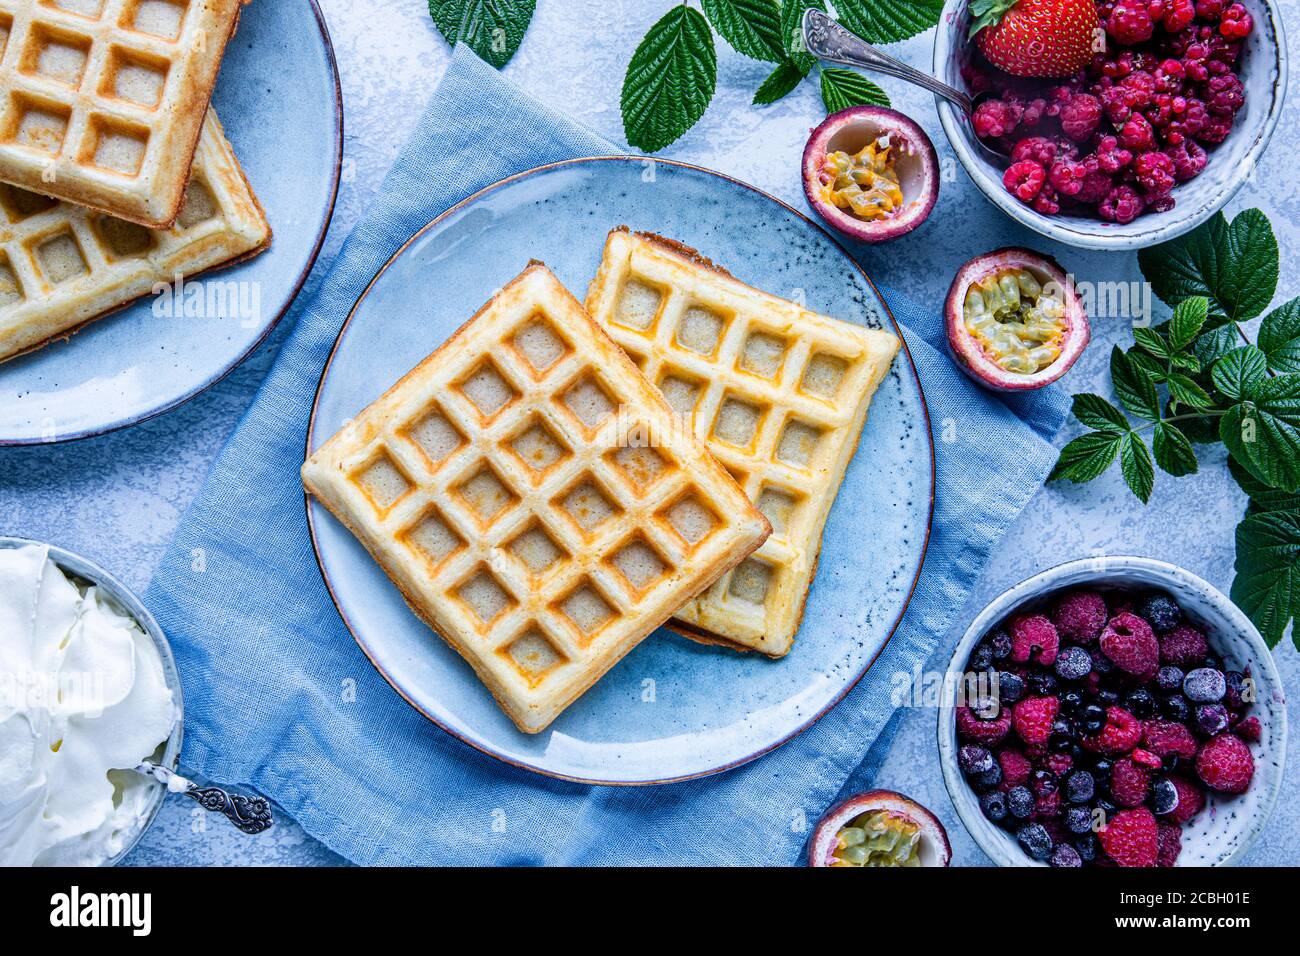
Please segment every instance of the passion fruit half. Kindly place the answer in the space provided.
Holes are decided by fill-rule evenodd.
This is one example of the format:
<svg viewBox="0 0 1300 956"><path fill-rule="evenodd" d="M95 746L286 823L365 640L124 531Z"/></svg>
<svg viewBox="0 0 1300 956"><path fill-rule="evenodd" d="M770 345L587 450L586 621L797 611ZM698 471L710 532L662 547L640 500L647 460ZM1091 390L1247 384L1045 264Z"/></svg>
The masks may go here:
<svg viewBox="0 0 1300 956"><path fill-rule="evenodd" d="M846 236L865 242L881 242L901 236L918 227L928 217L937 200L940 180L937 156L931 140L917 123L895 110L872 106L857 106L832 114L813 131L806 145L802 160L804 188L809 204L827 224Z"/></svg>
<svg viewBox="0 0 1300 956"><path fill-rule="evenodd" d="M1040 388L1056 381L1071 368L1091 339L1089 321L1072 279L1055 260L1025 248L1007 247L974 258L961 267L953 281L945 305L947 335L950 349L959 366L979 383L995 390L1013 392Z"/></svg>
<svg viewBox="0 0 1300 956"><path fill-rule="evenodd" d="M817 825L810 845L809 865L813 867L945 867L950 864L951 850L945 829L932 812L904 795L889 790L874 790L848 798L828 812Z"/></svg>

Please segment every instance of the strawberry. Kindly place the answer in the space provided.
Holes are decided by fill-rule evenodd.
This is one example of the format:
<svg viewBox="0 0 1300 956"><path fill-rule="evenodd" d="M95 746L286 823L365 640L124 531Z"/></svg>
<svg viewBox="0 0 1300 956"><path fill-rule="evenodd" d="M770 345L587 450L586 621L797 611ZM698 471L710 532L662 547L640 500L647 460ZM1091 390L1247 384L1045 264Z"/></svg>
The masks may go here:
<svg viewBox="0 0 1300 956"><path fill-rule="evenodd" d="M1015 76L1038 77L1064 77L1076 75L1093 57L1095 38L1101 33L1095 0L970 0L970 10L973 18L971 33L985 57L996 67Z"/></svg>

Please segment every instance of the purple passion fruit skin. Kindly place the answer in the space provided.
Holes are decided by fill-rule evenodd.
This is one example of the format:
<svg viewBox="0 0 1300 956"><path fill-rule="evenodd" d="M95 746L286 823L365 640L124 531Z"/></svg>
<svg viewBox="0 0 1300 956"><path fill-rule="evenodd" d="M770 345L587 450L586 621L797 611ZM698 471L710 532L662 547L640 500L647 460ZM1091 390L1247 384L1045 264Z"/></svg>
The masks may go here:
<svg viewBox="0 0 1300 956"><path fill-rule="evenodd" d="M993 390L1012 392L1041 388L1056 381L1071 368L1091 339L1089 321L1072 279L1056 261L1026 248L1006 247L977 257L964 264L954 279L944 307L949 348L957 364L976 381Z"/></svg>
<svg viewBox="0 0 1300 956"><path fill-rule="evenodd" d="M933 210L939 191L939 165L933 144L922 128L911 119L891 109L861 105L832 114L812 132L803 153L802 168L805 193L811 207L835 230L858 241L875 243L895 238L916 229Z"/></svg>
<svg viewBox="0 0 1300 956"><path fill-rule="evenodd" d="M817 825L810 843L809 862L810 867L946 867L950 863L951 851L946 831L932 812L904 795L888 790L874 790L847 799L828 812Z"/></svg>

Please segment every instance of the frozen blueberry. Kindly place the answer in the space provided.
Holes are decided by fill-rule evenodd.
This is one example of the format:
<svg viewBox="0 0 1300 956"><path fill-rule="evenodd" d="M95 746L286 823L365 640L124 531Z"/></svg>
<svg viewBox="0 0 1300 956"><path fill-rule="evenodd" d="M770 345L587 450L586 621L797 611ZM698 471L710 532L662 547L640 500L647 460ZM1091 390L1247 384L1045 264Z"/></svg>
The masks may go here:
<svg viewBox="0 0 1300 956"><path fill-rule="evenodd" d="M1031 673L1028 680L1029 686L1036 696L1053 696L1057 689L1057 680L1051 672L1042 671Z"/></svg>
<svg viewBox="0 0 1300 956"><path fill-rule="evenodd" d="M1058 780L1056 775L1049 770L1039 769L1032 772L1030 779L1030 787L1034 795L1038 797L1048 796L1056 792L1058 788Z"/></svg>
<svg viewBox="0 0 1300 956"><path fill-rule="evenodd" d="M1191 714L1191 709L1187 698L1180 694L1171 694L1164 698L1161 704L1161 712L1167 719L1177 722L1187 722Z"/></svg>
<svg viewBox="0 0 1300 956"><path fill-rule="evenodd" d="M1083 703L1083 696L1077 691L1069 691L1059 696L1059 709L1060 713L1068 715L1074 715Z"/></svg>
<svg viewBox="0 0 1300 956"><path fill-rule="evenodd" d="M1070 803L1083 804L1091 800L1095 795L1096 785L1095 779L1091 773L1081 768L1070 772L1066 778L1064 791L1066 798Z"/></svg>
<svg viewBox="0 0 1300 956"><path fill-rule="evenodd" d="M1054 665L1056 673L1061 679L1069 681L1079 680L1087 676L1092 669L1093 663L1092 658L1088 651L1081 647L1075 646L1068 646L1059 652Z"/></svg>
<svg viewBox="0 0 1300 956"><path fill-rule="evenodd" d="M1177 808L1179 800L1178 791L1174 784L1166 777L1156 781L1151 790L1150 799L1152 811L1157 815L1166 815L1171 813Z"/></svg>
<svg viewBox="0 0 1300 956"><path fill-rule="evenodd" d="M1000 765L995 762L991 767L984 771L971 775L970 779L974 788L981 791L994 788L1002 782L1003 774Z"/></svg>
<svg viewBox="0 0 1300 956"><path fill-rule="evenodd" d="M983 794L980 798L981 809L985 816L995 822L1000 822L1006 818L1008 811L1006 795L996 790Z"/></svg>
<svg viewBox="0 0 1300 956"><path fill-rule="evenodd" d="M1066 809L1063 819L1066 829L1075 834L1081 834L1087 832L1091 829L1091 812L1089 808L1084 806L1074 806Z"/></svg>
<svg viewBox="0 0 1300 956"><path fill-rule="evenodd" d="M1187 673L1184 679L1183 688L1184 695L1191 701L1197 703L1212 703L1223 699L1227 690L1225 677L1221 671L1207 667L1193 670Z"/></svg>
<svg viewBox="0 0 1300 956"><path fill-rule="evenodd" d="M1245 674L1235 671L1227 671L1225 675L1226 690L1225 695L1225 700L1229 707L1240 709L1250 702L1245 699L1246 692L1251 686L1250 680Z"/></svg>
<svg viewBox="0 0 1300 956"><path fill-rule="evenodd" d="M1007 791L1007 804L1010 815L1018 819L1028 819L1034 812L1036 805L1035 797L1026 786L1016 786Z"/></svg>
<svg viewBox="0 0 1300 956"><path fill-rule="evenodd" d="M1200 733L1206 737L1211 737L1227 729L1229 722L1229 715L1227 710L1221 703L1199 705L1195 711L1196 726Z"/></svg>
<svg viewBox="0 0 1300 956"><path fill-rule="evenodd" d="M958 753L958 763L963 772L969 774L975 774L985 772L993 766L995 762L992 753L986 748L976 745L968 744L961 747Z"/></svg>
<svg viewBox="0 0 1300 956"><path fill-rule="evenodd" d="M987 643L982 643L976 646L970 657L968 664L968 669L972 671L984 671L990 669L993 665L994 656L991 646Z"/></svg>
<svg viewBox="0 0 1300 956"><path fill-rule="evenodd" d="M1081 857L1074 847L1068 844L1062 843L1054 848L1050 857L1050 863L1051 867L1072 868L1082 867L1083 863Z"/></svg>
<svg viewBox="0 0 1300 956"><path fill-rule="evenodd" d="M1098 850L1098 842L1097 837L1092 832L1080 835L1073 843L1074 847L1084 862L1091 862L1096 858Z"/></svg>
<svg viewBox="0 0 1300 956"><path fill-rule="evenodd" d="M1046 829L1041 824L1033 823L1021 827L1017 832L1017 839L1023 849L1031 858L1041 861L1047 860L1051 856L1053 848L1053 843Z"/></svg>
<svg viewBox="0 0 1300 956"><path fill-rule="evenodd" d="M1015 673L1005 671L998 673L998 688L1001 701L1005 703L1014 703L1020 700L1024 695L1026 687L1024 679Z"/></svg>
<svg viewBox="0 0 1300 956"><path fill-rule="evenodd" d="M1013 645L1011 636L1004 630L999 630L987 639L991 649L993 658L1000 661L1008 657L1012 651Z"/></svg>
<svg viewBox="0 0 1300 956"><path fill-rule="evenodd" d="M1148 596L1138 607L1137 613L1149 623L1156 632L1167 632L1179 624L1181 620L1181 612L1178 606L1168 595L1157 592Z"/></svg>
<svg viewBox="0 0 1300 956"><path fill-rule="evenodd" d="M1158 689L1167 693L1181 691L1185 674L1181 669L1175 666L1169 665L1160 668L1154 681Z"/></svg>
<svg viewBox="0 0 1300 956"><path fill-rule="evenodd" d="M1146 688L1138 687L1128 693L1125 699L1125 708L1135 717L1141 720L1149 719L1156 714L1156 701L1153 695Z"/></svg>
<svg viewBox="0 0 1300 956"><path fill-rule="evenodd" d="M1105 708L1096 704L1087 704L1080 715L1084 730L1090 734L1097 734L1105 727L1107 717Z"/></svg>

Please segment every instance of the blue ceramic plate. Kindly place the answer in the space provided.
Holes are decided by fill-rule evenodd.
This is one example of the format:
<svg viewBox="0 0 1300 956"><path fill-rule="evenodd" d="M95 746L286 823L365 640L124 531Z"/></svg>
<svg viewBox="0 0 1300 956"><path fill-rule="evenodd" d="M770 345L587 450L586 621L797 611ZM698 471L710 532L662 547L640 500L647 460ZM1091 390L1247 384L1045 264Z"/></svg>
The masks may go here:
<svg viewBox="0 0 1300 956"><path fill-rule="evenodd" d="M220 380L253 351L286 312L311 269L327 229L337 191L342 145L342 106L333 52L324 21L313 0L279 0L248 4L225 57L213 101L235 151L265 209L275 236L271 248L257 258L215 275L260 289L256 320L224 318L174 319L154 317L150 298L29 355L0 365L0 445L64 441L96 435L135 423L175 407Z"/></svg>
<svg viewBox="0 0 1300 956"><path fill-rule="evenodd" d="M794 649L781 661L697 645L661 629L641 644L540 735L519 733L461 658L410 612L399 593L352 535L313 500L308 507L314 541L326 581L346 623L376 667L409 702L442 728L492 756L545 774L588 782L638 784L682 779L723 770L765 753L809 726L854 685L888 641L909 600L926 548L933 497L933 453L929 425L916 372L904 349L874 400L860 446L829 518L818 572ZM422 230L394 257L362 296L341 332L318 392L308 443L312 451L438 346L533 257L545 261L580 299L597 271L607 230L622 223L684 241L758 288L805 299L811 308L868 325L894 329L892 317L863 273L825 231L774 198L714 172L663 161L609 158L571 161L524 173L473 196Z"/></svg>

